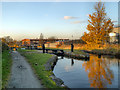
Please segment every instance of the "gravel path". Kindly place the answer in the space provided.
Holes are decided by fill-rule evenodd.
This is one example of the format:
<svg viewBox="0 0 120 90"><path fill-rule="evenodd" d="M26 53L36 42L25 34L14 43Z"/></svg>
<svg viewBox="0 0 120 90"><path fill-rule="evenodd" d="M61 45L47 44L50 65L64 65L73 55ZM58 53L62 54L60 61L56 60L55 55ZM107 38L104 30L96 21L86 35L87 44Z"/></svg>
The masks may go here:
<svg viewBox="0 0 120 90"><path fill-rule="evenodd" d="M12 53L13 64L12 67L12 71L11 75L10 80L8 83L8 88L42 88L44 87L40 84L40 80L38 80L38 79L34 74L30 66L23 56L22 56L18 53L20 52L14 51Z"/></svg>

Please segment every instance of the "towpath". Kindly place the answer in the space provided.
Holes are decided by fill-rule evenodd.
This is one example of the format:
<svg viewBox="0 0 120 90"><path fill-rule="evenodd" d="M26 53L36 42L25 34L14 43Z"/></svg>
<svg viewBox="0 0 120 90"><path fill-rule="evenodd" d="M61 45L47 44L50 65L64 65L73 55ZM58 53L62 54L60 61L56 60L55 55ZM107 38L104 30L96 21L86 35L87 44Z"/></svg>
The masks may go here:
<svg viewBox="0 0 120 90"><path fill-rule="evenodd" d="M19 54L19 52L15 51L12 52L12 57L13 61L12 70L9 82L8 83L8 87L6 88L43 88L43 87L40 82L40 81L35 75L33 72L31 67L25 59L24 57Z"/></svg>

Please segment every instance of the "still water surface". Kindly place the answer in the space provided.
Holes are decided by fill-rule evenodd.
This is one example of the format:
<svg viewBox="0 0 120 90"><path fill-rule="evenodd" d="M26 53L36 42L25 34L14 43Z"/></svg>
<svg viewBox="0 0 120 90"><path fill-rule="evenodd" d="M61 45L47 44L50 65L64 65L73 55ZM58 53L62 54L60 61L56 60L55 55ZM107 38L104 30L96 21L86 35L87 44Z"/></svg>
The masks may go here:
<svg viewBox="0 0 120 90"><path fill-rule="evenodd" d="M72 59L65 58L65 56L62 60L60 56L59 59L57 62L57 63L54 68L53 72L56 76L57 77L63 80L65 85L66 85L70 88L118 88L118 70L119 66L118 59L114 58L110 58L105 56L100 58L97 57L99 56L94 55L90 55L90 60L88 61ZM120 60L119 61L120 63Z"/></svg>

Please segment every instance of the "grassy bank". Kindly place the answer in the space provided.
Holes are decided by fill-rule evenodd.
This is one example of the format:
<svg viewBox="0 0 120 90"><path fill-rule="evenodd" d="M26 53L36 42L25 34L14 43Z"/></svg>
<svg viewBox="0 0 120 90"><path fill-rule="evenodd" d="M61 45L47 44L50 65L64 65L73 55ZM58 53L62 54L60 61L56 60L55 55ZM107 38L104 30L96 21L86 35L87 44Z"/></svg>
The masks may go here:
<svg viewBox="0 0 120 90"><path fill-rule="evenodd" d="M40 53L35 52L37 53L32 53L36 51L28 50L18 50L21 54L21 55L25 56L25 57L32 67L35 73L41 81L42 84L47 88L61 88L55 85L57 84L49 77L52 73L53 75L53 72L49 70L50 71L45 70L45 66L44 66L47 62L53 55Z"/></svg>
<svg viewBox="0 0 120 90"><path fill-rule="evenodd" d="M9 52L9 50L4 50L2 53L2 88L5 88L6 83L7 84L9 77L11 69L12 64L12 60L11 55Z"/></svg>

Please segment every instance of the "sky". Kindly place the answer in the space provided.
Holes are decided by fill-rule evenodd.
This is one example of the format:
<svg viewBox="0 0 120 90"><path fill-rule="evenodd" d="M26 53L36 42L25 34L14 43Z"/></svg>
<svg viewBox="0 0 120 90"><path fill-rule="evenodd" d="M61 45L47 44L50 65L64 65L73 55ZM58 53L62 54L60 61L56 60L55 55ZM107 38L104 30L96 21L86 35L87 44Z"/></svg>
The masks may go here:
<svg viewBox="0 0 120 90"><path fill-rule="evenodd" d="M88 21L88 14L92 14L94 11L95 13L94 6L97 3L95 2L2 2L2 32L0 33L0 37L6 36L10 36L14 39L19 40L26 38L39 38L40 34L42 33L44 36L44 38L49 38L47 37L55 36L58 38L67 38L71 39L73 34L73 39L77 39L81 37L82 36L84 32L88 32L86 29L87 23L88 25L87 19ZM105 6L107 15L107 17L111 18L115 25L118 23L118 2L105 2Z"/></svg>

